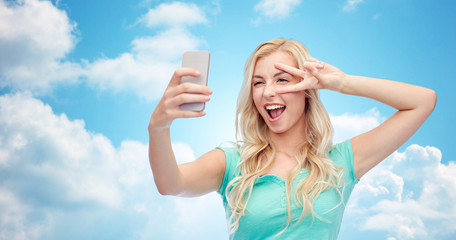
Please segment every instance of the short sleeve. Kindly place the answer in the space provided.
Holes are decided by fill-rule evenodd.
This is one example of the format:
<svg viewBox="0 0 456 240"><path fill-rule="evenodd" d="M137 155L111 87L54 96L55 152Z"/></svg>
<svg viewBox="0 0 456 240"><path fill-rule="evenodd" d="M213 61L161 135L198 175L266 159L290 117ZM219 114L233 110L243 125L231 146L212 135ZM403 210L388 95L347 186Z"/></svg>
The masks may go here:
<svg viewBox="0 0 456 240"><path fill-rule="evenodd" d="M240 161L240 156L239 151L235 148L230 148L220 147L217 149L221 149L225 154L226 160L226 164L224 178L221 186L217 193L224 197L225 195L225 191L228 184L234 177L238 175L239 170L237 167Z"/></svg>
<svg viewBox="0 0 456 240"><path fill-rule="evenodd" d="M353 162L353 152L351 142L350 140L346 140L346 141L336 144L332 150L330 151L329 156L337 165L345 169L345 178L348 180L352 181L356 184L360 180L356 179Z"/></svg>

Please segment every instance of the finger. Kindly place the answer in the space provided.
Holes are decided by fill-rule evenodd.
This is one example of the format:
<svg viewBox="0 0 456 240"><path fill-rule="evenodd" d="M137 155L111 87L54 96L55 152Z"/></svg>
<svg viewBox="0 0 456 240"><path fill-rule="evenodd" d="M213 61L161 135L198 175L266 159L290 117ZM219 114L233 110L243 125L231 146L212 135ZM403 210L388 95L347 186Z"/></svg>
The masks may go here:
<svg viewBox="0 0 456 240"><path fill-rule="evenodd" d="M294 76L297 76L301 78L304 78L305 74L305 72L301 70L290 66L285 64L280 63L276 63L274 66L278 69L288 73Z"/></svg>
<svg viewBox="0 0 456 240"><path fill-rule="evenodd" d="M316 63L321 62L319 60L313 57L310 57L306 59L306 61L311 62L318 62Z"/></svg>
<svg viewBox="0 0 456 240"><path fill-rule="evenodd" d="M175 70L175 71L168 86L175 86L180 84L181 82L182 77L187 76L197 77L201 75L200 74L197 70L190 68L182 68Z"/></svg>
<svg viewBox="0 0 456 240"><path fill-rule="evenodd" d="M201 117L205 115L206 115L206 113L202 111L192 111L180 110L180 109L178 110L168 111L167 114L166 114L169 119L173 119L170 121L180 118L190 118Z"/></svg>
<svg viewBox="0 0 456 240"><path fill-rule="evenodd" d="M207 114L203 111L177 111L173 114L175 118L193 118L205 116Z"/></svg>
<svg viewBox="0 0 456 240"><path fill-rule="evenodd" d="M176 87L177 90L183 92L188 93L203 94L208 95L212 94L212 90L208 87L204 85L188 82L184 83L183 83Z"/></svg>
<svg viewBox="0 0 456 240"><path fill-rule="evenodd" d="M187 103L204 103L210 101L210 97L206 95L196 94L191 94L183 93L185 94L181 94L171 99L169 99L168 103L170 108L179 108L180 105Z"/></svg>
<svg viewBox="0 0 456 240"><path fill-rule="evenodd" d="M324 68L324 64L325 66L324 62L318 60L318 59L311 57L307 59L306 62L311 62L316 64L315 66L320 69Z"/></svg>
<svg viewBox="0 0 456 240"><path fill-rule="evenodd" d="M183 93L190 93L197 94L210 95L212 94L212 90L206 86L204 85L197 84L188 82L180 84L179 85L170 87L167 91L167 96L171 97L176 96Z"/></svg>
<svg viewBox="0 0 456 240"><path fill-rule="evenodd" d="M303 66L306 70L306 71L312 75L317 78L319 78L320 74L320 72L317 68L317 65L315 63L305 62Z"/></svg>
<svg viewBox="0 0 456 240"><path fill-rule="evenodd" d="M296 84L291 85L287 85L277 86L276 92L279 94L290 93L294 92L303 91L312 88L310 82L310 81L304 79L304 80Z"/></svg>

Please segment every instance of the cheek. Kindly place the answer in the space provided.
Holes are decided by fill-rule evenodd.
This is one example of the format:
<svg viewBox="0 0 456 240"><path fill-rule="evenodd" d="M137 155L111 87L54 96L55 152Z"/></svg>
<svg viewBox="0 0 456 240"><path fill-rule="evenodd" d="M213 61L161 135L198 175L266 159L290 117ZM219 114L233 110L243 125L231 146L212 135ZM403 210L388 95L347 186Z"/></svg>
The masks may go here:
<svg viewBox="0 0 456 240"><path fill-rule="evenodd" d="M253 102L255 106L257 109L262 108L261 97L259 93L257 92L259 91L252 91L252 96Z"/></svg>
<svg viewBox="0 0 456 240"><path fill-rule="evenodd" d="M289 102L303 102L304 104L306 96L304 92L302 91L300 92L293 92L282 94L281 93L281 97L285 100Z"/></svg>
<svg viewBox="0 0 456 240"><path fill-rule="evenodd" d="M301 113L304 112L305 108L305 104L306 100L305 94L302 92L298 93L291 93L287 95L289 96L283 96L284 100L289 103L291 103L287 108L293 109L293 111L297 113Z"/></svg>

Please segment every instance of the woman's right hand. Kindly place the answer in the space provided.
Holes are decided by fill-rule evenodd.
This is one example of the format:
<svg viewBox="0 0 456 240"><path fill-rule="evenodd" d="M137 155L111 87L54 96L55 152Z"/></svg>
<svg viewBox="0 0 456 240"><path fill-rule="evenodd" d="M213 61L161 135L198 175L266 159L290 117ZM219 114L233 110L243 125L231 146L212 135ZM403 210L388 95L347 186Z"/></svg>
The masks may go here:
<svg viewBox="0 0 456 240"><path fill-rule="evenodd" d="M149 125L149 131L154 130L166 129L169 128L173 120L177 118L186 118L201 117L205 115L205 112L201 111L188 111L180 109L180 105L185 103L204 102L208 102L212 93L212 90L206 86L192 83L181 83L182 77L187 76L197 77L201 74L193 68L182 68L176 70L173 75L164 93L162 98L156 107L152 114Z"/></svg>

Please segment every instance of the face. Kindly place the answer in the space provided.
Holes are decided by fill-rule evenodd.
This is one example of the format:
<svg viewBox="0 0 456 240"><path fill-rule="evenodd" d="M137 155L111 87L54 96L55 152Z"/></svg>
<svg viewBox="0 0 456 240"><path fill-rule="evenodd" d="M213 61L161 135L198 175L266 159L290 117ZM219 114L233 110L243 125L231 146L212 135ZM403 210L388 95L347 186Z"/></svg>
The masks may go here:
<svg viewBox="0 0 456 240"><path fill-rule="evenodd" d="M274 63L282 63L297 68L297 65L292 56L284 52L276 51L269 55L261 58L256 62L252 80L252 93L254 104L268 126L270 132L279 134L289 131L297 131L304 132L305 128L305 95L304 91L278 94L276 90L284 85L295 84L301 81L301 79L274 67Z"/></svg>

